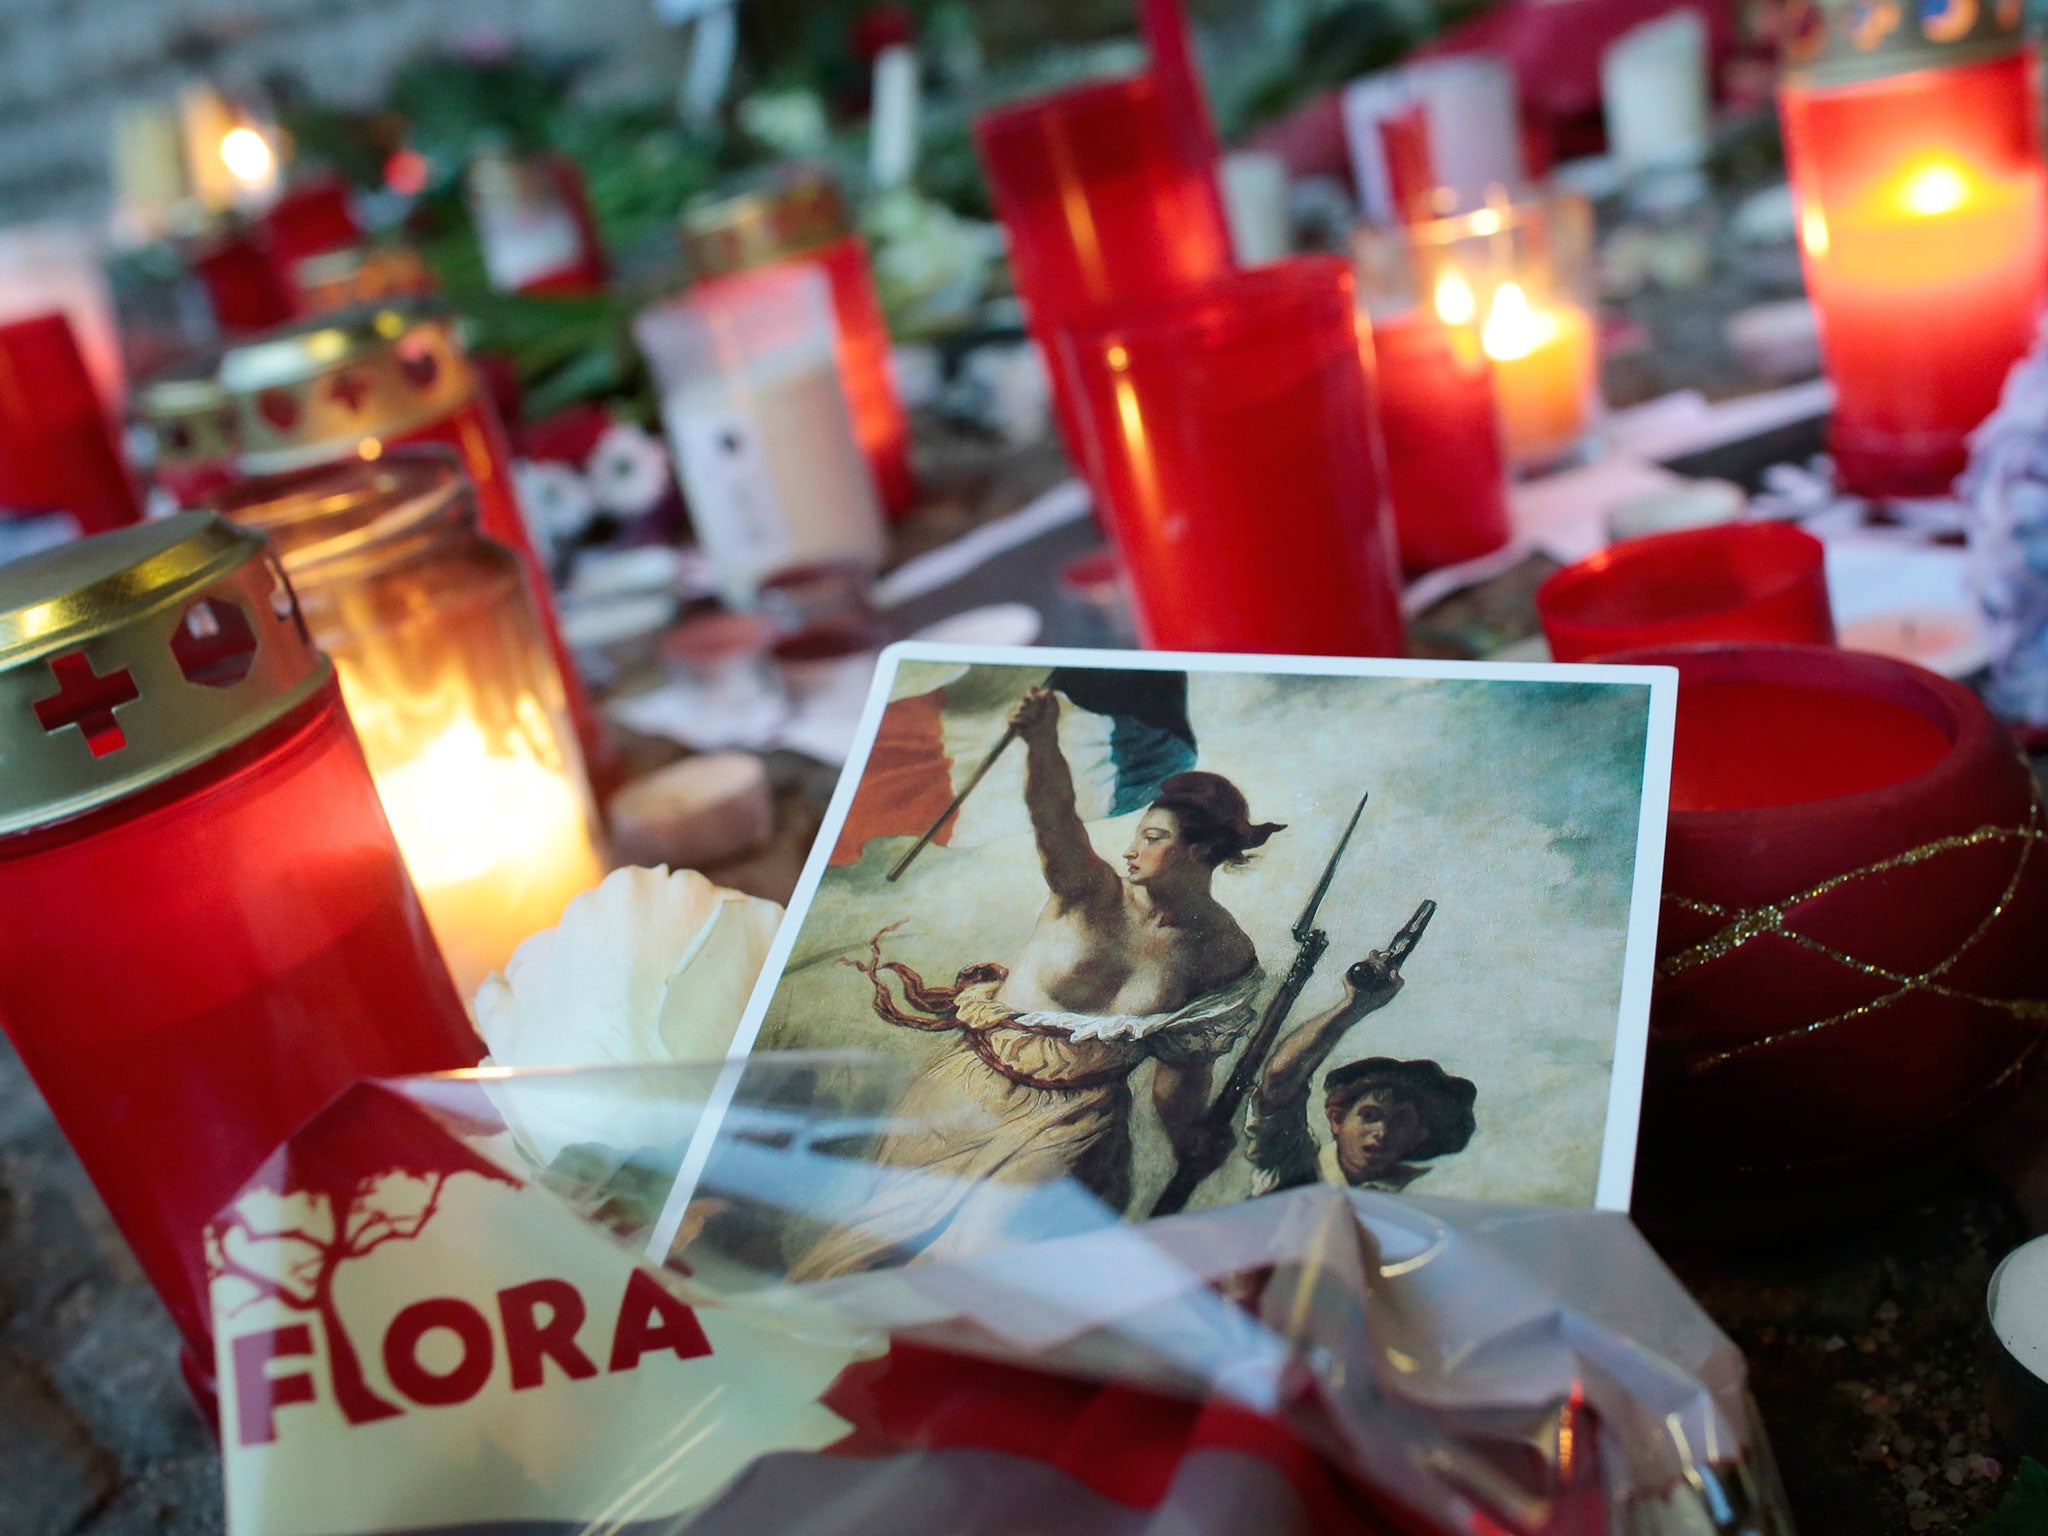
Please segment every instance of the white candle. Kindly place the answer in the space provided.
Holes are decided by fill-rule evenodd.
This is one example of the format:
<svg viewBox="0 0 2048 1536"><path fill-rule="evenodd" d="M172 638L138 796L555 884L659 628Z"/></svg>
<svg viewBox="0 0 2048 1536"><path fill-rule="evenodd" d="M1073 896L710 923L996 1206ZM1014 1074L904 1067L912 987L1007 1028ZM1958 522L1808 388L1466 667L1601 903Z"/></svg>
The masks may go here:
<svg viewBox="0 0 2048 1536"><path fill-rule="evenodd" d="M1608 48L1601 61L1602 102L1610 153L1629 169L1697 165L1706 156L1710 132L1705 21L1693 10L1679 10L1629 31Z"/></svg>

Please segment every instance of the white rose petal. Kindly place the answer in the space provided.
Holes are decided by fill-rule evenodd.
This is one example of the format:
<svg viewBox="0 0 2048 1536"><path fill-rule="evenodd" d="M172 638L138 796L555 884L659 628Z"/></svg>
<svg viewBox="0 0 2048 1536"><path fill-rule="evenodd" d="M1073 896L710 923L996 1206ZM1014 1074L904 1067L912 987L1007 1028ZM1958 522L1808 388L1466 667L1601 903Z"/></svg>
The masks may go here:
<svg viewBox="0 0 2048 1536"><path fill-rule="evenodd" d="M471 1003L479 1031L490 1049L489 1066L519 1068L721 1061L725 1057L780 920L778 905L717 886L695 872L626 867L572 900L558 925L521 943L503 972L485 979ZM628 1148L671 1140L675 1106L605 1104L607 1090L535 1082L498 1096L516 1135L546 1162L580 1141Z"/></svg>

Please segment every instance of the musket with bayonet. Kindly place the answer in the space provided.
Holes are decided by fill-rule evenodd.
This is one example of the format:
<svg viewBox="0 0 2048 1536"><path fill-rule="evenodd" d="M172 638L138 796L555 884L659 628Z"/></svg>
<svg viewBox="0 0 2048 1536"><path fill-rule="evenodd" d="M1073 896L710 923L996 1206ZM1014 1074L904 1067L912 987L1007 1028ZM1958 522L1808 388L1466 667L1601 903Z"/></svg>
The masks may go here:
<svg viewBox="0 0 2048 1536"><path fill-rule="evenodd" d="M1309 899L1290 932L1298 947L1292 964L1239 1055L1220 1092L1204 1112L1202 1131L1193 1144L1199 1150L1231 1134L1236 1114L1254 1086L1293 1005L1312 976L1329 943L1328 934L1316 924L1319 911L1368 802L1369 794L1362 797ZM1218 1167L1184 1155L1149 1213L1156 1217L1180 1212L1203 1181Z"/></svg>

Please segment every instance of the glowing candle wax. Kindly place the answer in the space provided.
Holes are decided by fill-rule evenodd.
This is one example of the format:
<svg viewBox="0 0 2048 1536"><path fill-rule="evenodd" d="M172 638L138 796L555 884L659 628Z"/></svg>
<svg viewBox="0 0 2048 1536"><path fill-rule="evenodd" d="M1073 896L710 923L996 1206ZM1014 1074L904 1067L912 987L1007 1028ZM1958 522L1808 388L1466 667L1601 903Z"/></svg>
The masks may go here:
<svg viewBox="0 0 2048 1536"><path fill-rule="evenodd" d="M1482 346L1494 365L1494 380L1509 457L1518 465L1539 464L1562 455L1583 438L1590 428L1598 360L1593 322L1585 310L1569 302L1532 303L1521 283L1509 280L1494 291L1482 331Z"/></svg>
<svg viewBox="0 0 2048 1536"><path fill-rule="evenodd" d="M606 872L591 839L585 794L564 768L548 766L518 742L493 744L473 717L461 714L409 758L394 762L375 774L377 789L445 959L465 996L506 961L524 938L556 924L571 897L598 884ZM362 711L361 687L343 669L343 685L354 715Z"/></svg>
<svg viewBox="0 0 2048 1536"><path fill-rule="evenodd" d="M1807 284L1819 318L1824 362L1838 397L1828 443L1843 487L1867 496L1943 494L1963 465L1967 436L1993 408L2009 367L2029 346L2048 285L2048 165L2043 165L2040 67L2032 52L1996 35L2003 23L1986 7L1966 36L1951 36L1938 16L1864 37L1824 35L1816 60L1789 73L1780 95L1790 178L1800 204L1800 240Z"/></svg>

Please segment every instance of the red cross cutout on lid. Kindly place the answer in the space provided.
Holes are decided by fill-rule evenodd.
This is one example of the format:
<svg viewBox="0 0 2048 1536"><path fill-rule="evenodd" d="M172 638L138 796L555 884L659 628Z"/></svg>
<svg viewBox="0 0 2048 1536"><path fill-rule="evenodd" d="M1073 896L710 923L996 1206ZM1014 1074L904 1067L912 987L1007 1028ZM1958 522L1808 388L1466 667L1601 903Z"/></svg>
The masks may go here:
<svg viewBox="0 0 2048 1536"><path fill-rule="evenodd" d="M128 670L122 669L98 677L83 650L51 659L50 667L59 685L58 693L33 703L34 713L47 734L76 725L96 759L126 746L125 735L115 715L115 708L135 701L141 695Z"/></svg>
<svg viewBox="0 0 2048 1536"><path fill-rule="evenodd" d="M343 371L335 376L329 386L330 397L341 402L351 413L359 413L371 387L361 376L352 371Z"/></svg>

